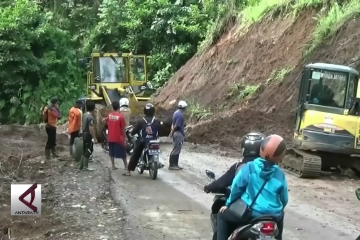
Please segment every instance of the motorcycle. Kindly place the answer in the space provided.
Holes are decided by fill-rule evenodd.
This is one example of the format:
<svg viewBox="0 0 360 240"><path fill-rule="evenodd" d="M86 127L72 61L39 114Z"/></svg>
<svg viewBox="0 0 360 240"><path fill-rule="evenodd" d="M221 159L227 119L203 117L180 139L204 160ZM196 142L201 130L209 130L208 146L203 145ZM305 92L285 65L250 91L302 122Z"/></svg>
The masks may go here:
<svg viewBox="0 0 360 240"><path fill-rule="evenodd" d="M238 229L234 230L228 239L231 240L275 240L279 234L279 230L277 226L277 222L278 218L273 216L261 216L252 219L246 224L237 228ZM213 231L215 234L217 231L217 215L221 207L224 206L227 199L230 194L230 188L228 187L223 191L215 194L212 205L210 219ZM205 170L206 174L208 178L212 181L216 181L215 173L209 170Z"/></svg>
<svg viewBox="0 0 360 240"><path fill-rule="evenodd" d="M126 131L126 139L127 137L126 146L126 150L127 154L131 155L133 151L135 145L138 139L138 134L136 134L133 136L131 136L131 132L133 128L132 124L125 129ZM105 126L102 132L103 136L103 140L101 144L102 149L106 152L109 152L108 142L107 138L108 134L108 131L107 126Z"/></svg>
<svg viewBox="0 0 360 240"><path fill-rule="evenodd" d="M138 140L138 134L136 134L133 136L132 137L131 133L134 127L131 125L129 125L126 129L126 138L127 136L126 148L127 154L131 155Z"/></svg>
<svg viewBox="0 0 360 240"><path fill-rule="evenodd" d="M156 181L158 170L161 166L160 161L159 163L160 147L159 140L153 140L146 143L146 144L139 160L137 167L139 174L143 174L144 170L149 170L149 174L152 179Z"/></svg>

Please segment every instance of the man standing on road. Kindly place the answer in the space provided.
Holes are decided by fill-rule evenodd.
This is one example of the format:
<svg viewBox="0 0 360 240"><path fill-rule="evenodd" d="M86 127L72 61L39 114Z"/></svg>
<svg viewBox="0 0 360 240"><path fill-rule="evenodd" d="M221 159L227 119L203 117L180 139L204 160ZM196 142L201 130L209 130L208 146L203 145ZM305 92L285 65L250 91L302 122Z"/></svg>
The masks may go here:
<svg viewBox="0 0 360 240"><path fill-rule="evenodd" d="M75 103L74 107L73 107L69 110L68 121L68 130L70 134L70 147L69 145L70 152L71 157L73 153L73 146L75 138L79 137L81 126L82 115L81 110L80 110L82 106L82 102L81 100L77 100Z"/></svg>
<svg viewBox="0 0 360 240"><path fill-rule="evenodd" d="M46 124L47 141L46 143L45 152L45 156L48 161L52 152L53 157L57 158L58 156L56 152L56 137L57 123L61 116L58 103L59 101L57 97L53 97L50 102L50 105L44 107L42 115L43 115L43 119Z"/></svg>
<svg viewBox="0 0 360 240"><path fill-rule="evenodd" d="M185 125L183 112L184 112L187 106L187 104L185 101L181 100L178 104L178 110L174 112L173 117L171 131L169 137L173 137L173 149L171 153L170 152L169 165L169 170L182 170L183 168L178 165L179 160L179 156L181 151L184 140L185 133L184 132Z"/></svg>
<svg viewBox="0 0 360 240"><path fill-rule="evenodd" d="M94 125L94 120L93 113L95 109L95 104L93 101L89 100L86 103L86 111L87 111L83 116L82 120L83 142L83 155L80 162L80 170L87 170L91 171L93 169L89 169L88 166L89 159L92 153L92 148L93 144L98 142L96 137Z"/></svg>
<svg viewBox="0 0 360 240"><path fill-rule="evenodd" d="M109 113L108 118L107 116L106 121L108 128L108 138L109 154L111 161L112 166L112 170L116 170L117 168L115 165L115 158L119 158L123 159L125 169L127 169L127 163L125 145L125 120L123 115L119 112L120 108L120 103L116 101L112 103L112 105L114 112Z"/></svg>

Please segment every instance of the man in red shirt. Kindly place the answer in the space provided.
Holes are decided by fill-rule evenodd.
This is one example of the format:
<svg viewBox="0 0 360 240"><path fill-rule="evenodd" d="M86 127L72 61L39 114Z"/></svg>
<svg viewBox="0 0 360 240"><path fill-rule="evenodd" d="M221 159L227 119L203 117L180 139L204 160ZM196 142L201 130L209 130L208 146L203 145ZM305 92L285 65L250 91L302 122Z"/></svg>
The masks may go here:
<svg viewBox="0 0 360 240"><path fill-rule="evenodd" d="M125 145L125 135L126 137L125 130L125 121L123 115L119 112L120 106L118 101L112 103L112 105L114 112L109 113L108 117L106 119L107 124L108 128L108 138L109 154L111 161L113 170L116 170L114 159L117 158L122 158L124 163L125 169L127 169L127 163Z"/></svg>

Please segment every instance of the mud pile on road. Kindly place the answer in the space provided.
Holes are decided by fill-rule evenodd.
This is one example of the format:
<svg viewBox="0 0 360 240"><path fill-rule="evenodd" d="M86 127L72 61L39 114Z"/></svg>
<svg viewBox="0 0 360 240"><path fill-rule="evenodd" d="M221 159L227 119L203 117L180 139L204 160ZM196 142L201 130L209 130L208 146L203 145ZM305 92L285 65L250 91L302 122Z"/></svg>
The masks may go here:
<svg viewBox="0 0 360 240"><path fill-rule="evenodd" d="M303 54L311 40L311 35L316 26L316 12L308 10L301 13L295 19L290 13L287 18L279 17L275 18L265 17L261 22L253 24L247 32L240 37L238 33L238 25L234 25L217 43L202 54L194 57L175 74L154 99L154 103L166 109L173 107L168 103L174 100L186 99L195 102L209 112L211 116L199 121L195 119L188 131L190 141L201 143L216 143L229 146L237 147L241 136L251 130L258 130L267 133L276 133L291 138L294 122L294 112L296 105L300 76L303 65L312 62L324 62L338 64L348 64L355 61L353 67L357 67L356 57L359 57L359 37L358 30L360 26L359 18L352 19L343 26L341 30L315 50L304 60Z"/></svg>
<svg viewBox="0 0 360 240"><path fill-rule="evenodd" d="M110 196L110 175L109 170L97 165L90 163L97 170L90 173L80 172L74 167L75 163L68 154L68 136L64 134L57 135L57 141L60 158L46 161L43 155L46 139L46 134L44 129L38 126L26 126L7 125L0 127L0 143L1 147L0 158L0 239L68 239L111 239L106 235L111 233L112 239L120 239L119 231L121 227L118 220L121 216L120 212L110 210L117 209ZM10 209L11 205L10 196L10 188L12 183L23 184L37 183L42 185L42 216L11 216ZM107 231L102 230L106 224Z"/></svg>
<svg viewBox="0 0 360 240"><path fill-rule="evenodd" d="M8 237L12 235L12 237L33 237L40 233L44 235L46 229L51 229L54 224L58 224L57 219L41 218L37 218L35 222L33 217L16 217L10 216L10 183L46 183L50 173L48 169L49 165L41 163L44 159L38 156L44 155L44 149L46 141L46 131L38 126L27 126L27 127L16 125L0 125L0 143L1 147L0 156L0 219L0 237ZM58 140L60 150L64 144L68 142L67 137L59 135ZM51 191L50 183L49 187L44 189L44 195ZM52 212L43 207L43 215Z"/></svg>

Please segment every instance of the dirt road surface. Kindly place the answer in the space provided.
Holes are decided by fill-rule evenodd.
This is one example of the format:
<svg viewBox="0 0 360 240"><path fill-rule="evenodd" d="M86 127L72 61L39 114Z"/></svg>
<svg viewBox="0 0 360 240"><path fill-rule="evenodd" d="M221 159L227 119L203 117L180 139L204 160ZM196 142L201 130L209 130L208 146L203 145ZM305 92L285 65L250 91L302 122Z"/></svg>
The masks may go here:
<svg viewBox="0 0 360 240"><path fill-rule="evenodd" d="M181 156L181 164L185 167L185 171L169 172L166 167L159 171L159 175L156 181L151 180L147 172L140 176L136 171L131 177L121 176L123 164L119 162L120 170L111 171L113 198L122 205L126 213L123 231L125 238L130 240L135 239L171 239L175 240L192 239L211 239L211 228L209 220L209 211L213 195L204 193L201 189L208 181L204 173L205 169L212 169L220 176L236 159L208 153L204 153L190 144L187 144ZM287 174L289 184L290 198L286 211L284 240L291 240L305 239L310 240L326 239L331 240L344 240L355 239L359 233L358 225L360 218L360 204L355 197L354 190L359 184L358 180L336 177L327 177L317 180L302 180ZM96 156L105 166L110 167L109 160L105 153L97 147ZM167 166L167 161L171 148L170 144L162 144L162 160Z"/></svg>
<svg viewBox="0 0 360 240"><path fill-rule="evenodd" d="M132 177L121 176L123 170L109 171L109 156L96 146L95 161L90 163L93 172L79 172L74 161L67 154L68 139L66 135L58 135L58 148L61 158L44 161L43 152L46 138L44 129L34 126L0 126L0 141L2 148L0 155L0 240L44 240L48 239L61 240L98 240L171 239L175 240L192 239L211 239L211 229L209 219L209 209L212 203L212 195L203 193L202 188L208 181L204 173L205 169L213 169L219 176L237 159L224 156L233 154L186 143L180 161L186 169L178 172L169 172L166 168L159 171L159 178L155 181L151 180L146 172L142 176L135 172ZM286 210L285 231L284 240L318 239L343 240L355 239L359 231L357 224L360 219L359 203L354 194L354 189L360 185L359 180L329 176L316 180L302 180L287 175L290 192L290 200ZM33 183L42 184L42 216L10 216L10 183ZM169 144L162 144L162 161L166 164L171 147ZM122 168L122 162L117 165Z"/></svg>

